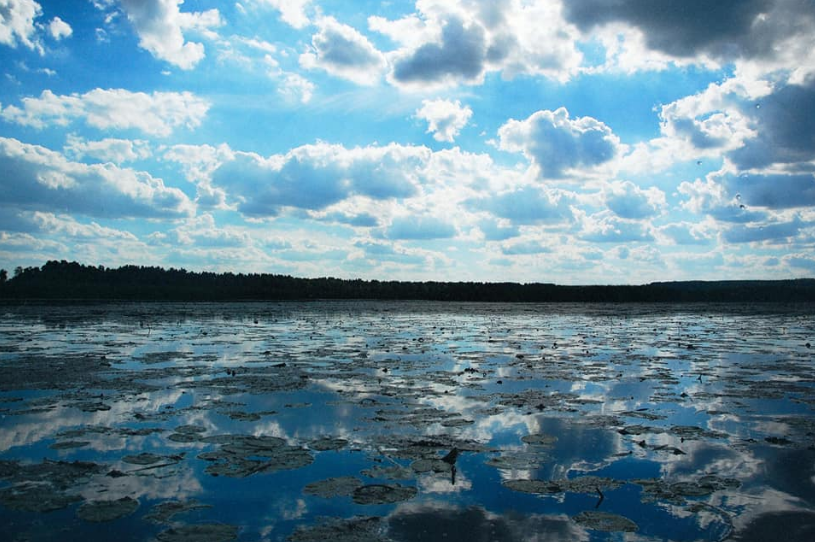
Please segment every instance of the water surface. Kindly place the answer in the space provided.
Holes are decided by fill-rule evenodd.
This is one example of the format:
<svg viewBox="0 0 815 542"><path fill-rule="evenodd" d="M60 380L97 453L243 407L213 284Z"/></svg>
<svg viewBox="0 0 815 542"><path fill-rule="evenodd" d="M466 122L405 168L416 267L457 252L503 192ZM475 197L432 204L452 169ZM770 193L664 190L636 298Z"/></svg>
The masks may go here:
<svg viewBox="0 0 815 542"><path fill-rule="evenodd" d="M0 307L0 514L9 540L394 540L506 541L565 540L766 540L783 529L787 542L812 540L815 535L815 367L810 343L815 343L815 309L809 306L484 304L404 302L315 302L311 303L39 305Z"/></svg>

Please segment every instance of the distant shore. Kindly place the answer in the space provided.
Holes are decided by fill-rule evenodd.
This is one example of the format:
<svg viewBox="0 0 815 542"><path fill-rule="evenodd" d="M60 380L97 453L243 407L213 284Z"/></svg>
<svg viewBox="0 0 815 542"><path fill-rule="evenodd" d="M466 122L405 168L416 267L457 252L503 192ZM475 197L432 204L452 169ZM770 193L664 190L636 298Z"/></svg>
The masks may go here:
<svg viewBox="0 0 815 542"><path fill-rule="evenodd" d="M657 282L643 285L558 285L549 283L435 282L388 281L328 278L298 278L285 275L199 272L155 267L125 266L114 269L84 265L74 262L50 261L41 267L18 268L12 277L0 283L0 300L11 301L37 300L114 301L267 301L334 299L461 301L500 302L715 302L720 303L781 302L786 303L815 302L815 279Z"/></svg>

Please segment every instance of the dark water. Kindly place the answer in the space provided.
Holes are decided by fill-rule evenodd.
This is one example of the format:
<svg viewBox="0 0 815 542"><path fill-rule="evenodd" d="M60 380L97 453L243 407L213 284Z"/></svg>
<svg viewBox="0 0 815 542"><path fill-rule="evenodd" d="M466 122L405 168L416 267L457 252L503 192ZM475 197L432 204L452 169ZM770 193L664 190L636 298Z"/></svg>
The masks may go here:
<svg viewBox="0 0 815 542"><path fill-rule="evenodd" d="M786 542L815 540L815 349L815 308L808 306L557 305L321 302L302 304L149 304L0 307L0 516L7 540L410 540L487 541L612 540L772 540L783 531Z"/></svg>

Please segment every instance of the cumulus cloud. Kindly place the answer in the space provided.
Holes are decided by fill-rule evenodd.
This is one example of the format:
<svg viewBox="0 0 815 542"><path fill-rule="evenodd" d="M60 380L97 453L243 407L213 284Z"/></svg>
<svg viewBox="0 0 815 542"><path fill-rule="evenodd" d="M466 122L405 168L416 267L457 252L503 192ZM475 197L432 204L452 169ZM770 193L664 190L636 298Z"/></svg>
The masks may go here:
<svg viewBox="0 0 815 542"><path fill-rule="evenodd" d="M712 238L708 230L707 225L694 222L683 222L670 224L659 228L659 233L668 238L673 244L680 245L705 245L710 244Z"/></svg>
<svg viewBox="0 0 815 542"><path fill-rule="evenodd" d="M520 74L540 75L561 81L567 80L578 70L582 57L575 44L577 33L576 28L566 23L561 16L561 6L556 2L523 2L515 0L501 3L463 0L424 0L416 3L416 12L396 20L388 20L381 17L369 17L369 27L388 36L403 46L392 54L390 81L401 86L438 86L460 84L480 84L487 72L500 71L506 78Z"/></svg>
<svg viewBox="0 0 815 542"><path fill-rule="evenodd" d="M212 173L213 184L225 190L238 206L238 210L248 215L275 216L285 207L313 210L320 210L355 195L360 195L379 200L408 197L416 194L419 182L418 173L429 158L430 151L422 147L406 147L393 144L386 146L348 149L342 146L321 143L296 148L283 155L277 155L267 158L251 153L236 152Z"/></svg>
<svg viewBox="0 0 815 542"><path fill-rule="evenodd" d="M42 49L36 37L36 30L34 20L42 14L41 6L35 0L4 0L0 9L0 43L12 47L16 47L18 43L30 49L37 50L42 53Z"/></svg>
<svg viewBox="0 0 815 542"><path fill-rule="evenodd" d="M478 222L478 226L484 237L488 241L502 241L519 235L520 233L518 226L512 225L509 221L505 219L501 221L492 219L484 219Z"/></svg>
<svg viewBox="0 0 815 542"><path fill-rule="evenodd" d="M178 9L183 0L120 0L122 7L140 39L139 45L156 57L185 70L191 69L206 56L203 43L186 41L184 32L195 31L206 34L212 29L223 25L217 8L205 12L183 13Z"/></svg>
<svg viewBox="0 0 815 542"><path fill-rule="evenodd" d="M166 186L163 181L144 172L120 168L111 164L96 164L90 165L69 161L63 155L43 147L24 143L11 138L0 138L0 169L6 173L0 177L0 189L4 195L3 202L6 206L50 212L68 212L101 217L182 217L193 213L193 204L182 191Z"/></svg>
<svg viewBox="0 0 815 542"><path fill-rule="evenodd" d="M310 20L305 10L311 5L311 0L259 0L260 2L271 6L279 11L282 20L291 26L297 29L302 29L310 24Z"/></svg>
<svg viewBox="0 0 815 542"><path fill-rule="evenodd" d="M640 34L647 48L680 59L703 60L709 58L723 63L738 60L758 60L766 62L785 55L784 50L803 38L811 44L811 30L815 14L807 3L794 0L722 0L715 2L696 1L690 2L652 2L637 0L622 0L611 2L604 0L571 0L563 2L565 18L586 33L601 27L616 26L633 27Z"/></svg>
<svg viewBox="0 0 815 542"><path fill-rule="evenodd" d="M521 241L510 244L506 244L501 247L502 254L509 256L520 255L531 255L552 252L552 248L537 240L528 240L526 241Z"/></svg>
<svg viewBox="0 0 815 542"><path fill-rule="evenodd" d="M474 23L467 25L459 17L452 17L444 23L439 42L426 43L394 62L393 77L395 81L408 84L417 83L421 84L434 83L446 84L459 82L472 83L480 83L483 79L487 55L487 38L483 27Z"/></svg>
<svg viewBox="0 0 815 542"><path fill-rule="evenodd" d="M311 101L315 89L315 85L305 78L298 74L292 73L288 73L283 76L279 86L278 91L284 98L306 104Z"/></svg>
<svg viewBox="0 0 815 542"><path fill-rule="evenodd" d="M554 111L547 110L539 111L524 120L510 120L499 129L499 148L512 152L522 152L537 167L542 178L560 178L582 170L589 170L612 160L620 153L621 147L619 139L607 125L591 117L583 117L571 119L567 110L562 107Z"/></svg>
<svg viewBox="0 0 815 542"><path fill-rule="evenodd" d="M766 215L762 212L754 211L741 202L741 197L738 193L730 195L726 184L710 175L706 180L697 179L693 182L683 181L678 188L678 192L688 198L681 204L682 208L697 214L707 214L720 221L736 223L743 223L763 220Z"/></svg>
<svg viewBox="0 0 815 542"><path fill-rule="evenodd" d="M48 25L48 30L53 39L58 41L71 36L73 31L70 25L58 17L54 17Z"/></svg>
<svg viewBox="0 0 815 542"><path fill-rule="evenodd" d="M755 130L755 137L747 140L743 146L730 153L730 157L740 169L760 169L774 164L793 165L801 163L807 164L815 159L815 92L815 79L803 85L794 84L782 85L756 103L743 103L742 108L750 118Z"/></svg>
<svg viewBox="0 0 815 542"><path fill-rule="evenodd" d="M392 244L367 240L360 240L355 243L355 247L362 250L365 258L379 262L387 261L394 262L405 265L418 265L426 263L428 259L426 257L415 251L408 250L401 247L396 247Z"/></svg>
<svg viewBox="0 0 815 542"><path fill-rule="evenodd" d="M785 222L768 223L757 226L750 226L741 224L732 226L725 231L723 236L726 241L730 243L779 242L785 242L798 235L804 225L800 219L797 218L793 220Z"/></svg>
<svg viewBox="0 0 815 542"><path fill-rule="evenodd" d="M417 110L415 115L418 119L425 120L428 124L427 133L432 133L435 140L452 143L462 129L467 123L472 115L472 110L466 106L462 106L459 100L454 101L439 99L434 100L423 100L421 108Z"/></svg>
<svg viewBox="0 0 815 542"><path fill-rule="evenodd" d="M95 89L84 94L57 95L47 89L38 97L27 97L22 99L22 107L11 105L0 110L0 117L9 122L40 129L50 125L66 126L76 119L83 119L88 125L101 130L115 129L120 130L135 129L150 135L169 136L176 127L196 128L200 125L210 106L209 102L188 92L155 92L149 94L118 89Z"/></svg>
<svg viewBox="0 0 815 542"><path fill-rule="evenodd" d="M385 236L390 239L397 240L426 240L451 238L456 236L457 231L454 225L446 221L432 216L413 215L409 216L402 216L394 218L385 232Z"/></svg>
<svg viewBox="0 0 815 542"><path fill-rule="evenodd" d="M603 197L608 208L621 218L628 219L640 219L647 218L657 215L666 204L665 195L659 188L651 187L644 190L629 181L616 181L609 184L604 190Z"/></svg>
<svg viewBox="0 0 815 542"><path fill-rule="evenodd" d="M69 134L64 149L65 154L78 160L87 157L94 158L104 162L119 164L148 158L152 155L148 141L142 140L133 140L110 138L94 141L90 141L73 134Z"/></svg>
<svg viewBox="0 0 815 542"><path fill-rule="evenodd" d="M480 198L469 199L466 204L470 209L478 211L486 211L499 218L505 219L516 225L547 224L556 224L569 221L572 217L572 213L570 205L572 201L568 194L562 192L552 191L527 186Z"/></svg>
<svg viewBox="0 0 815 542"><path fill-rule="evenodd" d="M781 174L756 175L744 174L726 178L725 182L728 192L739 196L739 200L747 207L760 207L770 209L784 209L815 206L815 176L808 174L789 175Z"/></svg>
<svg viewBox="0 0 815 542"><path fill-rule="evenodd" d="M581 224L581 231L579 235L581 239L592 242L611 243L648 242L655 240L650 225L639 221L621 219L605 211L592 215L588 215L581 211L577 211L578 217Z"/></svg>
<svg viewBox="0 0 815 542"><path fill-rule="evenodd" d="M383 54L376 49L367 38L355 29L347 25L340 23L331 17L323 17L317 23L319 30L312 38L312 44L300 57L300 64L304 67L309 69L320 68L333 75L347 79L361 85L373 85L379 81L385 67L385 60Z"/></svg>

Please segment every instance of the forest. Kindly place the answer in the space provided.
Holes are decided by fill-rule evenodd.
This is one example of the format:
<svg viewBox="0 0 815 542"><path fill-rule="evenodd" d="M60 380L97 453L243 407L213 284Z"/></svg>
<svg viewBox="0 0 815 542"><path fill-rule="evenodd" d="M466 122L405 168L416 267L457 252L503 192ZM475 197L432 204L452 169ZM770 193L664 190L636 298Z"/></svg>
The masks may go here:
<svg viewBox="0 0 815 542"><path fill-rule="evenodd" d="M10 278L6 270L0 270L0 299L9 301L40 300L224 301L351 299L507 302L815 302L815 279L801 279L762 281L707 281L657 282L641 285L595 285L573 286L544 283L479 282L420 282L325 278L300 278L279 274L193 272L182 269L126 265L115 269L64 261L49 261L41 267L17 267Z"/></svg>

